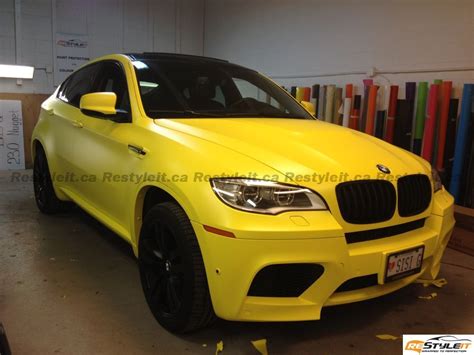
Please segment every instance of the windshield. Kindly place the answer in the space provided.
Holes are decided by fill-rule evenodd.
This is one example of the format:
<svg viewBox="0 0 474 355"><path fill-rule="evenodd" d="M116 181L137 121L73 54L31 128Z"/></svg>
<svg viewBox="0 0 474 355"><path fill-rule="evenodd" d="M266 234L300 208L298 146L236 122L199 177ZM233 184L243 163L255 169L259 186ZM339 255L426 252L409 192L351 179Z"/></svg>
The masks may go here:
<svg viewBox="0 0 474 355"><path fill-rule="evenodd" d="M280 87L255 71L224 62L204 60L183 60L175 59L149 59L133 62L139 85L142 102L147 115L152 118L171 117L251 117L274 118L314 119Z"/></svg>

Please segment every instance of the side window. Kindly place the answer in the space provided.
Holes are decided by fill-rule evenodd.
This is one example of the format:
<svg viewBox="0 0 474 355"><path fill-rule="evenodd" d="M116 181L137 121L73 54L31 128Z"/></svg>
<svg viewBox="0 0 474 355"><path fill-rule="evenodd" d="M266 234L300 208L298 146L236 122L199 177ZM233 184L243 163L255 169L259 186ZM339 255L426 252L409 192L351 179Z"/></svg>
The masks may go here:
<svg viewBox="0 0 474 355"><path fill-rule="evenodd" d="M246 80L238 78L233 78L234 83L240 93L242 98L251 98L256 100L270 105L278 109L280 108L280 104L263 90L252 83Z"/></svg>
<svg viewBox="0 0 474 355"><path fill-rule="evenodd" d="M130 105L128 89L125 74L122 68L119 63L113 62L103 62L101 68L100 72L98 76L94 90L96 92L112 92L116 94L117 98L116 108L130 113Z"/></svg>
<svg viewBox="0 0 474 355"><path fill-rule="evenodd" d="M95 79L97 75L98 65L93 64L83 68L79 70L73 74L62 85L58 94L58 98L78 108L80 103L80 98L85 94L93 92L93 86Z"/></svg>

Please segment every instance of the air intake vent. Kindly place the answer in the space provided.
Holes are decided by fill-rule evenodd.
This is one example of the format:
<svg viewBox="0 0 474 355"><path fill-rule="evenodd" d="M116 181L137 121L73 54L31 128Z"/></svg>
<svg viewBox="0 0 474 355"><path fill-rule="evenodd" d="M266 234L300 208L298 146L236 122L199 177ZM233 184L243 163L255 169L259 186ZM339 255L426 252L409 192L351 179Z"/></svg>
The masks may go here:
<svg viewBox="0 0 474 355"><path fill-rule="evenodd" d="M345 233L346 242L349 244L373 240L389 237L405 233L414 230L419 229L424 227L425 219L421 219L410 222L393 226L381 228L362 231Z"/></svg>
<svg viewBox="0 0 474 355"><path fill-rule="evenodd" d="M267 297L298 297L322 275L324 271L324 266L317 264L300 264L283 264L269 265L258 272L254 279L248 292L248 296Z"/></svg>
<svg viewBox="0 0 474 355"><path fill-rule="evenodd" d="M416 215L425 211L428 207L431 201L432 187L428 176L421 174L411 175L401 177L398 181L398 208L400 216L405 217Z"/></svg>
<svg viewBox="0 0 474 355"><path fill-rule="evenodd" d="M340 212L345 221L355 224L364 224L375 223L389 220L393 215L395 211L396 199L396 194L394 186L390 182L383 180L360 180L341 183L336 188L336 193L339 206Z"/></svg>

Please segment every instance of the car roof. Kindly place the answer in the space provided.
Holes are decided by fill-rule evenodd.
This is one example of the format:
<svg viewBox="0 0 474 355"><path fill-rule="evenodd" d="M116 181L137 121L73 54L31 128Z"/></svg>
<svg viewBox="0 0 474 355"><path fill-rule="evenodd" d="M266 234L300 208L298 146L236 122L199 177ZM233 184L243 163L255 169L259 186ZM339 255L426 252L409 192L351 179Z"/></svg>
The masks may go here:
<svg viewBox="0 0 474 355"><path fill-rule="evenodd" d="M150 60L157 59L155 60L166 59L171 59L191 61L200 62L211 62L230 63L226 60L209 57L193 55L185 54L170 53L158 52L145 52L141 53L125 53L124 55L128 57L132 60L146 60L146 59Z"/></svg>

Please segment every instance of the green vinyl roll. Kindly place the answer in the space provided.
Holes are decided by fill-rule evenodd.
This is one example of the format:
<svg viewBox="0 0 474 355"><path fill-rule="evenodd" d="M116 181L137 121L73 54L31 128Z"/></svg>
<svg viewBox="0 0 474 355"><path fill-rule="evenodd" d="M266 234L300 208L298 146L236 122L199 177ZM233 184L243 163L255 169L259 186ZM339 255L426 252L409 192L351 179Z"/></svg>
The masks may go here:
<svg viewBox="0 0 474 355"><path fill-rule="evenodd" d="M335 85L327 85L326 90L325 111L324 120L328 122L333 122L332 118L333 118L334 99L335 93Z"/></svg>
<svg viewBox="0 0 474 355"><path fill-rule="evenodd" d="M424 130L424 126L426 114L426 107L428 91L428 82L420 82L418 86L418 93L416 107L415 125L414 140L413 150L415 154L420 154Z"/></svg>

